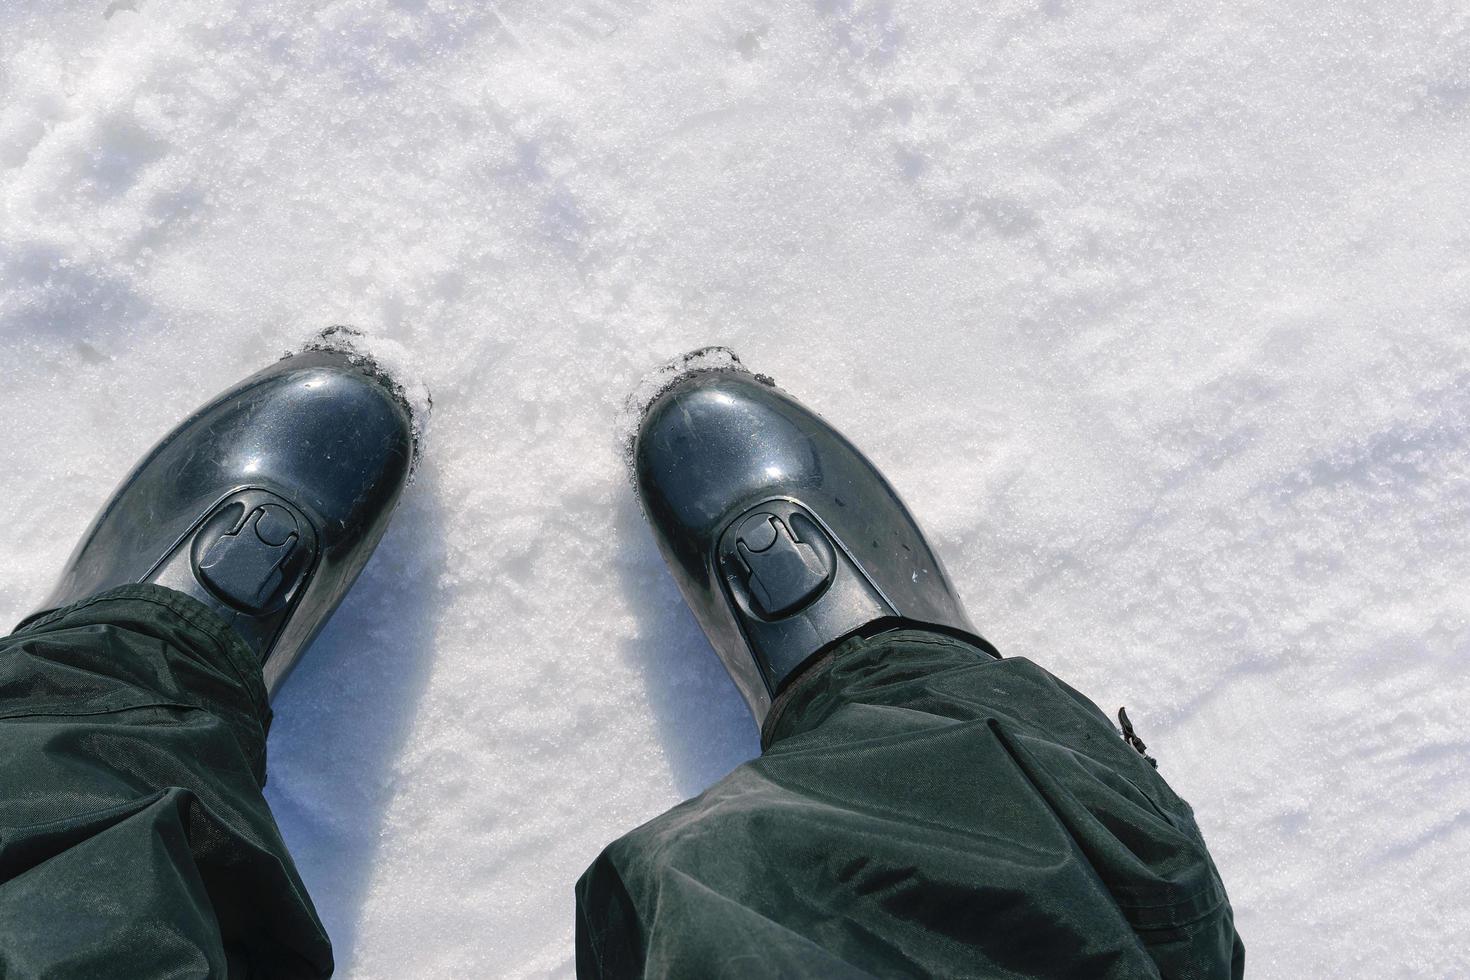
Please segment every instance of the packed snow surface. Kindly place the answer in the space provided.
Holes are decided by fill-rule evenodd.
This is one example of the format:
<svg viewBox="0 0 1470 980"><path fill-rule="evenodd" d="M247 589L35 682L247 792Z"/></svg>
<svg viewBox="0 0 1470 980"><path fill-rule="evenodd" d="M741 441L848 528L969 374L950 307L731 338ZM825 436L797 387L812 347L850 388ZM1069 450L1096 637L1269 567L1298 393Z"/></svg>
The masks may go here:
<svg viewBox="0 0 1470 980"><path fill-rule="evenodd" d="M337 946L341 977L564 977L572 971L572 882L606 842L711 783L758 749L753 724L662 567L624 473L616 418L645 374L680 351L725 344L839 425L882 466L925 522L977 621L1002 651L1044 663L1111 711L1124 703L1167 777L1194 805L1233 899L1254 977L1467 977L1470 967L1470 12L1462 0L1296 2L1176 0L496 0L5 1L0 7L0 466L0 611L13 622L39 600L97 506L141 452L198 402L335 323L353 324L435 402L418 479L364 577L278 700L268 795Z"/></svg>

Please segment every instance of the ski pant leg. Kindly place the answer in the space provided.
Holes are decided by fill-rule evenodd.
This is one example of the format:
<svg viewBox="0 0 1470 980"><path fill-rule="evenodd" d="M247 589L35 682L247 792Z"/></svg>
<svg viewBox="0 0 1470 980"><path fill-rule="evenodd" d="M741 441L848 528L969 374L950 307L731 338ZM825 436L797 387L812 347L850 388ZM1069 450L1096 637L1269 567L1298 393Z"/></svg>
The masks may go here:
<svg viewBox="0 0 1470 980"><path fill-rule="evenodd" d="M245 644L201 604L176 592L147 585L118 588L33 621L0 642L0 977L327 977L332 971L331 947L264 799L265 738L270 716L259 665Z"/></svg>
<svg viewBox="0 0 1470 980"><path fill-rule="evenodd" d="M581 977L864 976L1171 978L1202 980L1242 976L1244 955L1228 899L1189 808L1089 700L1026 659L993 660L960 641L931 633L907 631L847 641L810 669L776 703L764 731L766 751L707 791L609 845L577 884L577 966Z"/></svg>

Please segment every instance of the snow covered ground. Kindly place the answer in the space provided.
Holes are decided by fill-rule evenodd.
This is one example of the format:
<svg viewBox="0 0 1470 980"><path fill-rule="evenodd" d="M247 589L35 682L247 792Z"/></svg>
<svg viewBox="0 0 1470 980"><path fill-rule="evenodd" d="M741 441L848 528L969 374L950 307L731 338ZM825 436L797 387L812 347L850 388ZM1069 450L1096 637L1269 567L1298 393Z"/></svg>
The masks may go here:
<svg viewBox="0 0 1470 980"><path fill-rule="evenodd" d="M1462 0L1176 0L496 0L196 0L4 0L0 5L0 500L0 614L14 622L39 598L99 502L143 449L199 401L330 323L356 323L432 388L436 407L421 475L366 575L278 701L268 794L332 933L344 977L541 977L571 973L572 881L608 840L707 785L757 750L752 724L665 574L626 484L613 430L619 403L645 372L682 349L724 342L846 429L890 474L931 531L976 619L1003 651L1045 663L1111 710L1124 703L1173 784L1194 804L1232 894L1254 977L1470 976L1470 183L1470 10Z"/></svg>

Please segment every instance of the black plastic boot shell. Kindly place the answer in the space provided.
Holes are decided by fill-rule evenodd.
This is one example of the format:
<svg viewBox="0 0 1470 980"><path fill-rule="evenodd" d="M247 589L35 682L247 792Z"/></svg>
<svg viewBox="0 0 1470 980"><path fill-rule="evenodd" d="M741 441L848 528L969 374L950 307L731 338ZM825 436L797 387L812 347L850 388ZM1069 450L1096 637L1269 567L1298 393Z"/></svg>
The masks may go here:
<svg viewBox="0 0 1470 980"><path fill-rule="evenodd" d="M220 613L262 657L267 687L273 693L355 580L383 534L407 480L415 449L410 411L371 371L342 352L317 350L288 357L242 381L200 408L161 440L123 480L77 545L43 609L62 607L118 585L151 581L195 595ZM219 573L211 581L209 569L227 566L226 538L232 521L259 547L270 547L294 534L295 555L277 574L294 576L273 594L253 603Z"/></svg>
<svg viewBox="0 0 1470 980"><path fill-rule="evenodd" d="M994 651L976 631L915 519L883 475L848 439L792 397L744 371L700 371L679 379L648 406L632 446L635 485L658 546L689 606L746 699L758 724L788 680L813 656L849 635L902 625L927 627L969 638L984 650Z"/></svg>

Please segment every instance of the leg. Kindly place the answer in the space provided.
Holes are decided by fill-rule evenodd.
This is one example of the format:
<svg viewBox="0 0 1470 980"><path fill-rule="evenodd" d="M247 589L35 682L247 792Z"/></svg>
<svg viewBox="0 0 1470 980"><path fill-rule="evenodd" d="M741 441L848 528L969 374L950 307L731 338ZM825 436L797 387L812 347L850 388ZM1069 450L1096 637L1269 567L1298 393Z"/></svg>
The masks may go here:
<svg viewBox="0 0 1470 980"><path fill-rule="evenodd" d="M765 753L702 795L611 845L578 884L578 967L583 976L928 976L1225 977L1239 973L1244 959L1223 889L1188 809L1089 701L1026 660L1004 660L975 630L935 553L895 491L866 457L820 417L732 359L693 354L646 409L632 445L636 490L673 577L762 727Z"/></svg>
<svg viewBox="0 0 1470 980"><path fill-rule="evenodd" d="M578 967L583 976L827 976L1240 977L1244 958L1226 895L1187 806L1088 700L1026 659L996 660L959 640L929 632L901 631L846 642L808 670L777 700L766 729L769 748L706 792L610 845L578 884Z"/></svg>
<svg viewBox="0 0 1470 980"><path fill-rule="evenodd" d="M268 711L259 662L233 632L199 602L156 585L123 587L48 615L0 642L0 766L6 789L0 800L0 974L7 977L190 976L328 977L333 969L330 945L262 796Z"/></svg>
<svg viewBox="0 0 1470 980"><path fill-rule="evenodd" d="M348 590L380 538L407 479L415 444L408 408L370 362L340 351L317 350L281 360L217 397L169 433L125 479L85 534L40 613L0 645L0 974L6 977L183 976L325 977L333 970L330 946L259 789L264 784L268 698Z"/></svg>

